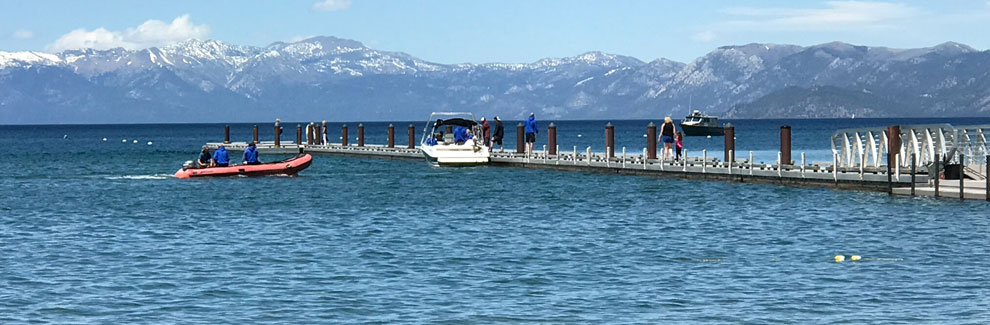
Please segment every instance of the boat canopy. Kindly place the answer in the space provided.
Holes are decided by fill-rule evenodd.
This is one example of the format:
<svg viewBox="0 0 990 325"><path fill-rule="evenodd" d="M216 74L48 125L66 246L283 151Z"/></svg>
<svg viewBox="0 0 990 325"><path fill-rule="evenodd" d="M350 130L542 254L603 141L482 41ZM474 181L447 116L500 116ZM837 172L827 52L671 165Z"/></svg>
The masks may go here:
<svg viewBox="0 0 990 325"><path fill-rule="evenodd" d="M472 120L465 119L461 118L454 118L450 119L438 119L434 125L434 128L436 128L447 125L456 126L460 126L470 128L478 124L478 123Z"/></svg>

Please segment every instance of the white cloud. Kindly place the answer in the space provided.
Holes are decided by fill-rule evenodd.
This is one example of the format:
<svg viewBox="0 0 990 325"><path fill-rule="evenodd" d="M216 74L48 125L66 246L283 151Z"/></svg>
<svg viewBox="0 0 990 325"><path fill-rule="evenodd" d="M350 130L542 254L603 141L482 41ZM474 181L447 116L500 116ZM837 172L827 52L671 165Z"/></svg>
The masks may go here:
<svg viewBox="0 0 990 325"><path fill-rule="evenodd" d="M23 40L26 39L30 39L34 37L34 33L32 31L23 29L20 29L15 31L10 35L15 39L19 39Z"/></svg>
<svg viewBox="0 0 990 325"><path fill-rule="evenodd" d="M716 34L712 31L700 31L702 32L695 33L692 37L693 40L697 42L710 42L716 39Z"/></svg>
<svg viewBox="0 0 990 325"><path fill-rule="evenodd" d="M129 28L122 31L110 31L102 27L90 31L83 29L76 29L64 35L48 46L48 50L59 51L71 49L90 48L102 50L119 47L132 50L165 45L192 39L208 39L211 29L205 24L197 25L192 22L188 14L177 17L170 23L157 20L149 20L134 28Z"/></svg>
<svg viewBox="0 0 990 325"><path fill-rule="evenodd" d="M351 0L325 0L316 2L312 6L313 10L328 11L337 11L349 9L351 5Z"/></svg>
<svg viewBox="0 0 990 325"><path fill-rule="evenodd" d="M918 16L921 12L917 9L903 4L886 2L844 1L830 1L825 3L825 8L777 8L731 7L722 11L734 18L724 23L731 28L748 28L752 29L821 31L844 30L863 28L881 28L890 27Z"/></svg>

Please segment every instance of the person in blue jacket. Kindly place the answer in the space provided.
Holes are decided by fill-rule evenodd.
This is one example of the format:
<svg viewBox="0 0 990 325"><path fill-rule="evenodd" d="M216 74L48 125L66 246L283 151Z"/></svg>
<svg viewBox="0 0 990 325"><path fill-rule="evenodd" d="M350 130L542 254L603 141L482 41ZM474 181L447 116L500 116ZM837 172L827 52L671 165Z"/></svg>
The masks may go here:
<svg viewBox="0 0 990 325"><path fill-rule="evenodd" d="M255 143L250 142L244 152L244 164L251 165L255 165L262 164L258 158L258 154Z"/></svg>
<svg viewBox="0 0 990 325"><path fill-rule="evenodd" d="M531 113L528 119L524 122L525 132L525 138L527 153L532 153L534 144L536 140L536 134L538 134L538 128L537 123L535 119L535 113Z"/></svg>
<svg viewBox="0 0 990 325"><path fill-rule="evenodd" d="M467 140L472 138L473 137L469 134L467 129L463 127L459 126L457 126L454 130L455 145L456 143L457 145L464 144Z"/></svg>
<svg viewBox="0 0 990 325"><path fill-rule="evenodd" d="M213 156L213 166L218 167L225 167L229 166L229 156L223 145L220 145L214 153Z"/></svg>

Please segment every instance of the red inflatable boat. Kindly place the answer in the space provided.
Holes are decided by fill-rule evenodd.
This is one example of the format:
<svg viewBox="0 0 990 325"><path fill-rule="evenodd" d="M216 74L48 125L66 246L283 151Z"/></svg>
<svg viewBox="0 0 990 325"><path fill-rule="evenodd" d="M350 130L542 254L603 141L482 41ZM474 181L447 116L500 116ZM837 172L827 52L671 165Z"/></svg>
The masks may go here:
<svg viewBox="0 0 990 325"><path fill-rule="evenodd" d="M206 177L239 176L294 175L310 166L312 162L312 156L309 154L303 154L286 160L255 165L235 165L227 167L187 168L185 167L177 171L174 175L177 178Z"/></svg>

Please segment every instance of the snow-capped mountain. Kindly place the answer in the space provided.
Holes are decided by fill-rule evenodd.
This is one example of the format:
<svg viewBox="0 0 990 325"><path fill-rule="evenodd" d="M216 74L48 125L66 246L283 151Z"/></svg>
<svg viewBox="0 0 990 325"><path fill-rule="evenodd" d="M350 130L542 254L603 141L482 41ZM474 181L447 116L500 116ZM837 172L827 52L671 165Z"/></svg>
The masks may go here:
<svg viewBox="0 0 990 325"><path fill-rule="evenodd" d="M836 42L806 47L774 44L754 44L721 47L687 64L660 58L647 63L631 57L591 51L571 57L542 59L531 63L438 64L403 53L376 50L356 41L331 37L316 37L292 43L279 42L263 47L239 46L217 41L191 40L163 47L138 50L74 50L57 53L25 52L0 52L0 123L219 122L270 120L277 117L287 120L419 120L432 111L454 110L519 119L532 111L547 119L640 118L680 117L693 108L734 117L834 117L854 113L859 116L990 115L990 52L981 52L959 43L945 43L931 48L905 49L859 46Z"/></svg>

